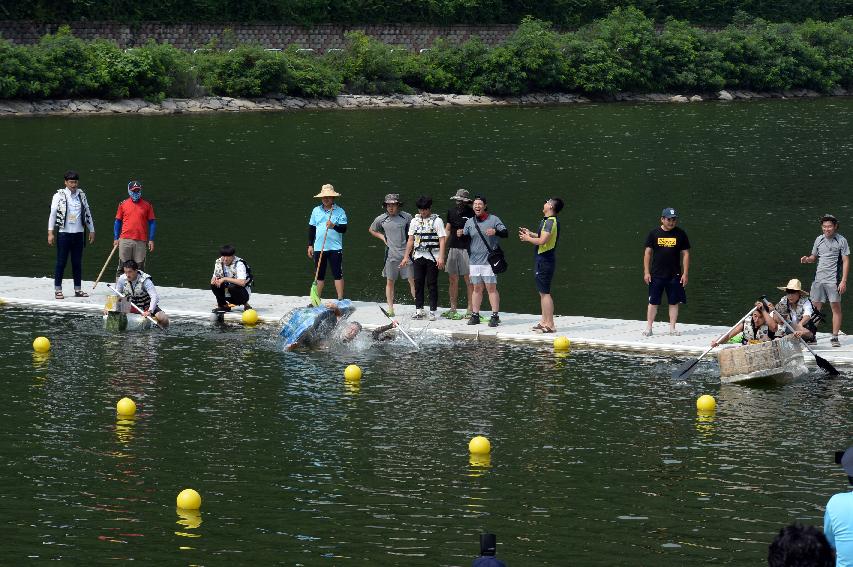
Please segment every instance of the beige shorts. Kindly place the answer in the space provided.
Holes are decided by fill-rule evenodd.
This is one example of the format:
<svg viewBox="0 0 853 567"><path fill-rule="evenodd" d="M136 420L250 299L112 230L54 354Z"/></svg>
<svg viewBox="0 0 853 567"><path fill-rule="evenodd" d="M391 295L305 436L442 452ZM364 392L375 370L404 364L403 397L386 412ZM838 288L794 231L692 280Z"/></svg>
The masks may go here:
<svg viewBox="0 0 853 567"><path fill-rule="evenodd" d="M445 270L449 274L465 276L469 274L469 256L466 249L450 248L447 256Z"/></svg>
<svg viewBox="0 0 853 567"><path fill-rule="evenodd" d="M119 239L118 252L119 259L118 268L118 273L123 273L123 263L128 260L134 260L142 268L146 259L147 249L147 242L145 241L126 239Z"/></svg>

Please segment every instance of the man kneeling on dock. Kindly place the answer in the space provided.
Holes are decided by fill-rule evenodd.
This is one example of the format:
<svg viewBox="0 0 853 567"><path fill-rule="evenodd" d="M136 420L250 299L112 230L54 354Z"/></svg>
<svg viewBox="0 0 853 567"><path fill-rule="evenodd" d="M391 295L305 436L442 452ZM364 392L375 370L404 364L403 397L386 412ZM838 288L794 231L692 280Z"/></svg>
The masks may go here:
<svg viewBox="0 0 853 567"><path fill-rule="evenodd" d="M123 265L124 274L119 277L116 286L116 291L132 304L131 312L140 314L145 317L154 317L159 325L164 328L168 327L169 319L167 315L158 305L159 297L150 275L140 270L137 263L133 260L128 260Z"/></svg>

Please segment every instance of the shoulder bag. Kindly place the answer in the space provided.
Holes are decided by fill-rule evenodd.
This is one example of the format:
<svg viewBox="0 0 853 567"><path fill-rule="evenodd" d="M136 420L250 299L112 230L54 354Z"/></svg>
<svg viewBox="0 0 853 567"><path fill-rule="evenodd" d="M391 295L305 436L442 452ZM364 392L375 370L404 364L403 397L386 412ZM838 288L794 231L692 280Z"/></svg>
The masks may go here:
<svg viewBox="0 0 853 567"><path fill-rule="evenodd" d="M490 247L487 240L480 229L476 217L473 220L474 225L479 235L482 239L489 253L487 257L487 261L495 274L503 273L509 268L503 252L499 245L494 250Z"/></svg>

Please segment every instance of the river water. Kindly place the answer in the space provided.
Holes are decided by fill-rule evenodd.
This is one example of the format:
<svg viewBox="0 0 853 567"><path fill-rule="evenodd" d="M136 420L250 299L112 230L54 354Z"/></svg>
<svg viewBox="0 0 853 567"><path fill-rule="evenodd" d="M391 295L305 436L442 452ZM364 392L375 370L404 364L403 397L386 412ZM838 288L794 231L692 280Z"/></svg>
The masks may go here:
<svg viewBox="0 0 853 567"><path fill-rule="evenodd" d="M687 383L670 381L671 359L579 351L564 358L534 347L462 343L427 338L419 355L400 344L351 346L326 353L282 354L267 329L215 328L179 322L168 335L108 335L96 318L7 307L0 308L4 401L0 423L4 559L14 564L60 559L73 563L127 559L193 564L378 565L469 565L481 531L498 533L499 555L511 565L609 565L760 564L776 530L793 521L820 524L826 499L846 486L831 453L850 444L850 388L845 376L830 381L817 372L794 384L766 388L720 387L713 364L704 366ZM157 248L149 264L157 282L203 288L220 244L231 241L253 265L259 292L307 295L312 276L305 252L307 216L322 183L333 182L350 217L345 266L349 296L380 300L382 248L366 232L385 192L401 192L407 202L430 193L441 211L459 186L487 196L493 211L511 227L536 224L545 198L557 194L565 199L555 292L558 313L641 319L646 311L640 265L643 240L665 206L676 206L695 249L684 322L732 323L753 299L798 276L809 286L814 267L797 264L818 233L817 217L828 210L847 224L852 174L851 99L736 104L626 105L151 117L25 118L0 120L0 203L9 250L0 275L49 276L54 258L43 237L50 198L66 168L78 168L94 208L98 241L85 252L85 277L94 278L109 249L112 215L129 179L141 178L159 217ZM499 284L507 311L536 312L529 249L511 240L505 246L512 267ZM205 498L200 516L178 515L173 498L188 485ZM492 439L490 462L469 461L467 442L475 433ZM116 420L114 403L127 394L140 406L136 420ZM717 396L719 408L714 416L697 416L694 401L703 392ZM344 384L341 369L355 361L366 371L360 387ZM29 343L43 333L54 342L50 356L34 357Z"/></svg>

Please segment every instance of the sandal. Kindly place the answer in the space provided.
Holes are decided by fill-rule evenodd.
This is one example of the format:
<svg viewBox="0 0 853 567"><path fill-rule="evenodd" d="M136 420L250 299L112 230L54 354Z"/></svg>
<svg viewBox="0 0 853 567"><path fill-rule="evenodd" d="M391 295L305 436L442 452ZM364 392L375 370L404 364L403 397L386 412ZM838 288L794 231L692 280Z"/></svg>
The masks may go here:
<svg viewBox="0 0 853 567"><path fill-rule="evenodd" d="M81 290L75 290L74 296L77 297L89 297L89 294Z"/></svg>
<svg viewBox="0 0 853 567"><path fill-rule="evenodd" d="M537 323L531 330L535 332L542 332L548 327L543 326L541 323Z"/></svg>
<svg viewBox="0 0 853 567"><path fill-rule="evenodd" d="M62 291L60 290L56 290L55 293L55 299L60 300L64 299L64 295Z"/></svg>

